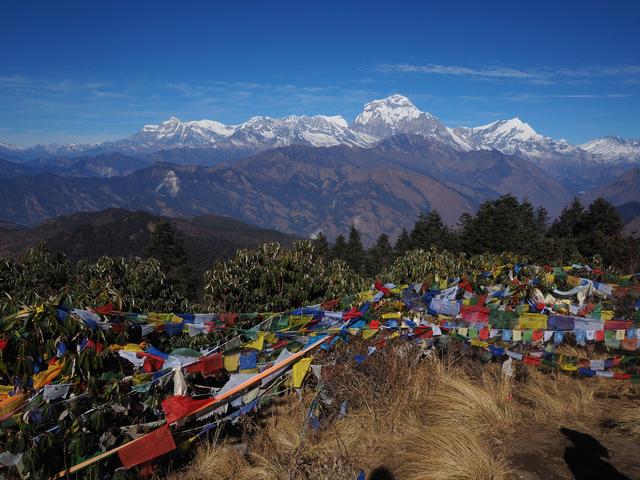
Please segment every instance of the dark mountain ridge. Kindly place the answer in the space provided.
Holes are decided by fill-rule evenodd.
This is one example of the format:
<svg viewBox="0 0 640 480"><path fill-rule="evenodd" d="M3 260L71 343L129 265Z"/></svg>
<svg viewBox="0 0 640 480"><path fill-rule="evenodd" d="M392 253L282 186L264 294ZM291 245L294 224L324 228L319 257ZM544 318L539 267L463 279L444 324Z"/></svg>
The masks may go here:
<svg viewBox="0 0 640 480"><path fill-rule="evenodd" d="M113 208L102 211L79 213L53 218L31 228L17 227L3 229L0 222L0 255L17 256L44 241L50 252L66 254L71 260L87 259L94 260L103 255L114 256L143 256L156 224L166 220L183 239L188 262L191 269L199 275L217 260L231 257L237 249L255 247L266 242L278 242L288 247L297 237L272 230L260 228L231 218L210 214L189 218L173 218L155 215L142 211L134 211Z"/></svg>
<svg viewBox="0 0 640 480"><path fill-rule="evenodd" d="M361 148L342 145L330 147L312 147L296 145L269 150L235 162L213 166L181 165L160 162L122 177L106 178L63 177L47 173L0 180L0 218L11 222L33 225L53 217L81 211L93 211L116 207L149 212L174 217L214 213L226 215L261 226L305 236L322 231L331 238L354 224L361 228L365 242L370 242L382 232L398 233L404 227L409 227L421 211L438 210L448 224L455 225L462 213L473 211L483 200L511 192L521 199L527 198L535 205L542 205L554 215L571 199L569 193L536 166L526 161L494 150L462 152L417 135L403 134L395 136L373 148Z"/></svg>

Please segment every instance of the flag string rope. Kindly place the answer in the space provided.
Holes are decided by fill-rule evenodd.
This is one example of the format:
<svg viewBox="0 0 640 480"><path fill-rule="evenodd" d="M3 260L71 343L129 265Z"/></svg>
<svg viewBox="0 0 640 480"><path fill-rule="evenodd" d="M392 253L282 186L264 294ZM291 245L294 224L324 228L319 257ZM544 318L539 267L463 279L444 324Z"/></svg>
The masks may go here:
<svg viewBox="0 0 640 480"><path fill-rule="evenodd" d="M181 423L186 421L198 413L211 408L216 408L223 405L225 400L231 400L233 396L254 385L266 377L283 369L290 365L295 361L303 357L329 340L333 336L326 336L280 362L268 368L242 383L221 395L212 398L210 402L189 413L190 414L179 420ZM130 447L154 432L150 432L145 435L86 460L67 469L61 471L53 478L61 478L73 473L78 472L116 453L126 447ZM170 425L175 425L179 422L175 422Z"/></svg>

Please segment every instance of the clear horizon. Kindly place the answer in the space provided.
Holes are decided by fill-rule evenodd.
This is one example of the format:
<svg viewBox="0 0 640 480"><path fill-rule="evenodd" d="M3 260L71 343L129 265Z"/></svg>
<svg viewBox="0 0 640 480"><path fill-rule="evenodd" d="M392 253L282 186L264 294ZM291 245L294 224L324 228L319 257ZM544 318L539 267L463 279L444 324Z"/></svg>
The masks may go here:
<svg viewBox="0 0 640 480"><path fill-rule="evenodd" d="M174 115L184 121L206 119L237 125L255 115L278 117L289 115L341 115L351 123L365 103L397 92L408 97L420 110L432 113L448 126L476 126L518 116L543 135L580 144L597 137L617 135L627 138L640 138L640 4L633 2L538 2L534 8L505 2L482 5L470 2L418 5L397 1L391 11L385 3L325 3L320 7L283 2L276 5L255 4L242 7L194 2L179 5L167 2L111 2L102 5L75 1L61 3L10 0L4 5L0 49L4 61L0 69L0 141L25 146L52 143L93 143L127 137L148 124L157 124Z"/></svg>

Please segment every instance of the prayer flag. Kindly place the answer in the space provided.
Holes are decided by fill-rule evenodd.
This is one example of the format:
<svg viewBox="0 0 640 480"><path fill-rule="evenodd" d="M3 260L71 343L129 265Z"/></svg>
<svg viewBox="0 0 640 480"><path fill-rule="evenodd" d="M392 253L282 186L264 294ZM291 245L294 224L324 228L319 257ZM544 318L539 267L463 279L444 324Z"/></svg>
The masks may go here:
<svg viewBox="0 0 640 480"><path fill-rule="evenodd" d="M143 463L147 462L176 449L176 446L168 425L164 425L156 430L129 443L118 451L118 456L123 465L127 469Z"/></svg>

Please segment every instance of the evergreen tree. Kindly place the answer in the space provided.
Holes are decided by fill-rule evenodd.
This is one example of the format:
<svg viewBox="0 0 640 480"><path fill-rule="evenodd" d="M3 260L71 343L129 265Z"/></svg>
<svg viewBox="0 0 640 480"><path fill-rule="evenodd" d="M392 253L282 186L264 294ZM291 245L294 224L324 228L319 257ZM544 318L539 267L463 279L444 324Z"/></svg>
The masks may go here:
<svg viewBox="0 0 640 480"><path fill-rule="evenodd" d="M366 272L369 277L376 277L385 268L391 264L393 251L388 235L383 233L378 238L375 245L367 252L366 263Z"/></svg>
<svg viewBox="0 0 640 480"><path fill-rule="evenodd" d="M434 210L427 214L421 213L415 224L410 236L413 248L418 248L426 250L434 246L440 249L450 248L450 230L445 226L439 213Z"/></svg>
<svg viewBox="0 0 640 480"><path fill-rule="evenodd" d="M508 251L518 253L526 253L532 251L533 247L544 235L544 226L546 222L546 211L542 209L535 210L529 201L519 202L515 196L508 194L502 196L495 200L490 200L481 204L475 216L463 215L460 220L463 230L461 235L464 250L471 253L481 253L486 252L499 253Z"/></svg>
<svg viewBox="0 0 640 480"><path fill-rule="evenodd" d="M345 255L345 262L355 271L361 273L364 271L365 259L365 252L361 241L360 234L356 227L353 224L350 229L349 238L346 246Z"/></svg>
<svg viewBox="0 0 640 480"><path fill-rule="evenodd" d="M394 252L395 256L403 256L405 253L413 248L412 242L408 232L404 227L402 231L397 239L394 248Z"/></svg>
<svg viewBox="0 0 640 480"><path fill-rule="evenodd" d="M330 254L331 259L346 260L346 254L347 244L345 238L343 234L339 234L336 238L335 242L331 249Z"/></svg>
<svg viewBox="0 0 640 480"><path fill-rule="evenodd" d="M327 258L329 254L329 244L327 239L321 231L320 231L312 241L315 251L317 255L323 258Z"/></svg>
<svg viewBox="0 0 640 480"><path fill-rule="evenodd" d="M161 269L165 274L167 279L176 289L181 294L189 298L193 298L195 294L195 279L191 270L187 263L183 240L176 233L169 223L165 221L161 221L156 224L146 251L146 256L155 258L160 264Z"/></svg>
<svg viewBox="0 0 640 480"><path fill-rule="evenodd" d="M598 198L588 208L582 218L578 233L577 242L581 253L589 259L596 254L600 256L605 263L609 264L617 261L624 247L624 241L621 236L622 229L624 225L621 217L613 205L602 198Z"/></svg>
<svg viewBox="0 0 640 480"><path fill-rule="evenodd" d="M580 200L576 197L569 206L564 208L558 218L553 223L549 230L548 235L554 238L569 238L576 237L580 234L579 230L584 224L584 220L585 210Z"/></svg>
<svg viewBox="0 0 640 480"><path fill-rule="evenodd" d="M596 231L608 236L620 236L624 223L620 215L614 206L602 198L598 198L588 208L584 217L585 229L592 232Z"/></svg>

